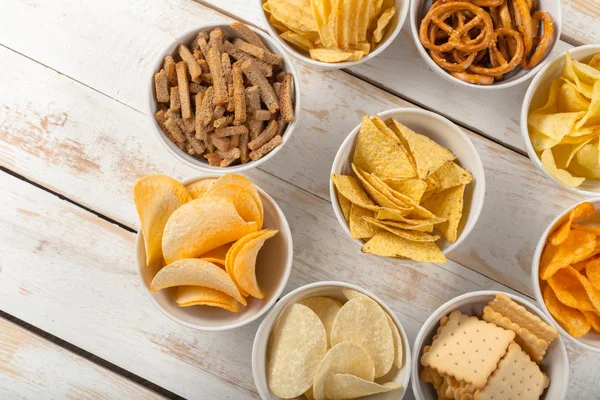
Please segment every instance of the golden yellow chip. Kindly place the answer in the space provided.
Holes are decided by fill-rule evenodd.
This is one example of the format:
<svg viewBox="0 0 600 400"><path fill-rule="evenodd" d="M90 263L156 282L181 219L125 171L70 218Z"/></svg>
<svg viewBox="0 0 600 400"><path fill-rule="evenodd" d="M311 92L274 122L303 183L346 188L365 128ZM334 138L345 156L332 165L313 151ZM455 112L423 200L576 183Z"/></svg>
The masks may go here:
<svg viewBox="0 0 600 400"><path fill-rule="evenodd" d="M371 217L375 214L371 211L360 207L355 204L352 204L351 209L349 222L348 226L352 237L356 239L365 239L373 237L379 230L376 226L368 223L365 219L365 217Z"/></svg>
<svg viewBox="0 0 600 400"><path fill-rule="evenodd" d="M572 337L581 337L588 333L592 327L581 311L567 306L561 303L550 286L546 286L543 293L543 298L547 308L552 315Z"/></svg>
<svg viewBox="0 0 600 400"><path fill-rule="evenodd" d="M317 31L317 26L313 17L311 9L311 0L268 0L269 8L270 12L274 18L280 21L290 29L296 32Z"/></svg>
<svg viewBox="0 0 600 400"><path fill-rule="evenodd" d="M588 202L584 202L579 204L569 213L569 217L567 221L566 221L557 228L552 233L548 238L548 240L552 245L557 246L565 242L569 235L571 228L573 222L592 215L595 213L595 208L593 204Z"/></svg>
<svg viewBox="0 0 600 400"><path fill-rule="evenodd" d="M389 187L395 191L403 194L411 198L415 203L419 204L424 194L427 189L428 185L424 180L415 179L411 179L395 180L390 179L384 181Z"/></svg>
<svg viewBox="0 0 600 400"><path fill-rule="evenodd" d="M345 175L333 174L332 173L331 178L339 193L346 198L352 203L364 208L371 209L371 210L375 207L375 203L371 200L367 194L362 188L355 177Z"/></svg>
<svg viewBox="0 0 600 400"><path fill-rule="evenodd" d="M560 269L579 262L589 257L596 250L596 235L592 233L574 229L570 231L566 240L557 246L547 243L542 253L540 264L540 276L542 280L548 280Z"/></svg>
<svg viewBox="0 0 600 400"><path fill-rule="evenodd" d="M600 333L600 315L597 313L589 311L583 311L583 313L588 322L594 330L598 333Z"/></svg>
<svg viewBox="0 0 600 400"><path fill-rule="evenodd" d="M397 208L401 210L408 210L411 208L408 204L401 202L394 198L390 192L385 188L377 184L371 175L361 169L353 163L352 168L362 185L370 196L379 206L393 208Z"/></svg>
<svg viewBox="0 0 600 400"><path fill-rule="evenodd" d="M571 167L571 169L575 174L592 179L600 179L600 149L599 151L600 142L597 138L593 138L589 143L584 143L575 155L575 161Z"/></svg>
<svg viewBox="0 0 600 400"><path fill-rule="evenodd" d="M430 235L424 232L414 230L410 230L400 229L381 222L374 218L370 217L364 217L364 220L370 224L381 229L383 229L400 237L406 239L410 241L421 242L434 242L440 238L439 236L435 235Z"/></svg>
<svg viewBox="0 0 600 400"><path fill-rule="evenodd" d="M321 42L324 47L330 47L335 45L330 36L328 28L328 20L332 10L335 0L311 0L311 7ZM313 47L312 44L307 50Z"/></svg>
<svg viewBox="0 0 600 400"><path fill-rule="evenodd" d="M348 221L350 217L350 211L352 203L347 198L342 195L336 190L338 200L340 207L341 210L346 221Z"/></svg>
<svg viewBox="0 0 600 400"><path fill-rule="evenodd" d="M534 112L529 115L528 121L528 125L534 128L542 134L559 142L573 130L577 121L585 115L585 112L571 112L548 114Z"/></svg>
<svg viewBox="0 0 600 400"><path fill-rule="evenodd" d="M171 214L184 204L192 200L192 198L186 187L174 179L164 175L150 175L140 179L134 184L133 195L143 234L146 254L146 264L150 265L157 261L162 259L162 241L164 229Z"/></svg>
<svg viewBox="0 0 600 400"><path fill-rule="evenodd" d="M283 34L289 32L299 36L301 36L292 31L288 30L287 26L286 26L272 15L269 15L268 21L274 28L280 32L282 32L283 33L279 35L284 39ZM266 10L266 11L270 13L270 10ZM264 3L265 6L269 3ZM312 42L311 45L312 47Z"/></svg>
<svg viewBox="0 0 600 400"><path fill-rule="evenodd" d="M247 242L260 236L263 234L263 231L256 231L258 232L253 232L239 239L231 246L226 255L225 264L225 269L228 274L232 279L236 285L241 294L245 297L249 295L241 286L236 280L235 276L234 271L235 260L239 251Z"/></svg>
<svg viewBox="0 0 600 400"><path fill-rule="evenodd" d="M563 113L587 111L591 103L581 95L578 90L575 84L574 84L569 81L565 81L567 82L562 82L558 99L558 103L557 105L559 112L563 112Z"/></svg>
<svg viewBox="0 0 600 400"><path fill-rule="evenodd" d="M239 312L241 309L241 304L232 297L220 291L206 287L198 286L181 286L177 287L175 299L177 304L181 307L186 307L200 305L204 305L223 308L232 312Z"/></svg>
<svg viewBox="0 0 600 400"><path fill-rule="evenodd" d="M400 212L396 209L384 208L380 208L375 210L375 217L379 220L383 220L399 222L403 222L412 223L409 221L414 221L418 220L408 217L409 212ZM427 223L436 224L446 221L444 218L439 218L434 216L433 218L424 218L419 220L423 223Z"/></svg>
<svg viewBox="0 0 600 400"><path fill-rule="evenodd" d="M277 234L278 230L264 230L262 235L252 239L244 244L240 249L235 257L233 269L235 280L244 291L256 298L264 299L264 293L258 283L256 276L256 263L259 251L263 246L265 241Z"/></svg>
<svg viewBox="0 0 600 400"><path fill-rule="evenodd" d="M314 48L314 44L304 36L299 34L292 31L286 31L282 33L281 32L280 37L295 46L296 46L305 51L309 51Z"/></svg>
<svg viewBox="0 0 600 400"><path fill-rule="evenodd" d="M531 125L528 125L529 132L532 145L536 152L541 152L545 150L550 149L562 142L562 141L553 139L543 134Z"/></svg>
<svg viewBox="0 0 600 400"><path fill-rule="evenodd" d="M558 270L548 281L548 283L561 303L573 308L579 309L581 311L597 311L597 309L592 302L583 283L584 279L589 286L589 281L582 275L572 267L568 267Z"/></svg>
<svg viewBox="0 0 600 400"><path fill-rule="evenodd" d="M465 185L459 185L435 194L423 202L423 206L429 210L437 216L447 220L435 226L450 243L454 243L458 237L458 230L460 222L462 218L463 210L463 201Z"/></svg>
<svg viewBox="0 0 600 400"><path fill-rule="evenodd" d="M600 80L600 71L597 69L587 64L581 62L577 60L573 60L573 67L576 74L580 80L587 83L592 85L598 80Z"/></svg>
<svg viewBox="0 0 600 400"><path fill-rule="evenodd" d="M325 395L327 399L351 399L364 397L379 393L384 393L395 390L401 389L402 385L396 382L389 382L382 384L363 379L351 374L337 374L329 376L325 384Z"/></svg>
<svg viewBox="0 0 600 400"><path fill-rule="evenodd" d="M401 258L414 260L419 262L442 263L447 262L446 258L438 247L433 242L416 242L401 238L398 236L388 232L382 232L377 234L361 247L363 252L381 256Z"/></svg>
<svg viewBox="0 0 600 400"><path fill-rule="evenodd" d="M205 179L202 179L194 182L185 186L193 199L201 197L210 189L212 185L217 179L213 178L209 178Z"/></svg>
<svg viewBox="0 0 600 400"><path fill-rule="evenodd" d="M433 178L438 185L435 191L443 191L452 187L469 184L473 179L468 170L462 168L453 161L448 161L431 175L432 180Z"/></svg>
<svg viewBox="0 0 600 400"><path fill-rule="evenodd" d="M218 186L232 184L239 186L248 192L254 199L259 209L260 215L260 220L258 224L258 230L262 229L263 222L264 218L264 211L263 207L262 200L258 191L252 182L243 176L235 174L227 174L217 179L213 184L211 190L215 190Z"/></svg>
<svg viewBox="0 0 600 400"><path fill-rule="evenodd" d="M562 169L558 168L555 162L554 156L551 149L547 149L542 152L541 158L541 162L544 167L548 173L554 177L563 184L568 187L576 187L580 185L584 182L585 178L581 177L576 177L572 175L569 171Z"/></svg>
<svg viewBox="0 0 600 400"><path fill-rule="evenodd" d="M378 222L387 226L400 229L431 233L433 230L434 224L429 222L423 222L415 224L411 223L402 222L390 221L381 220L377 219ZM413 221L428 221L426 220L410 220Z"/></svg>
<svg viewBox="0 0 600 400"><path fill-rule="evenodd" d="M309 50L310 55L314 60L321 61L329 63L335 63L347 61L357 61L364 57L365 53L361 51L357 50L345 51L335 48L313 48Z"/></svg>
<svg viewBox="0 0 600 400"><path fill-rule="evenodd" d="M384 11L381 15L377 21L376 27L373 33L373 41L376 43L380 42L383 37L384 31L387 26L396 12L396 7L392 6Z"/></svg>
<svg viewBox="0 0 600 400"><path fill-rule="evenodd" d="M234 205L238 213L244 221L249 222L255 221L257 225L261 223L262 217L259 207L252 195L242 187L234 184L222 184L217 186L216 186L205 193L204 197L220 197L229 201Z"/></svg>
<svg viewBox="0 0 600 400"><path fill-rule="evenodd" d="M208 258L222 262L224 264L228 250L230 249L231 245L230 243L224 245L209 251L201 255L201 258Z"/></svg>

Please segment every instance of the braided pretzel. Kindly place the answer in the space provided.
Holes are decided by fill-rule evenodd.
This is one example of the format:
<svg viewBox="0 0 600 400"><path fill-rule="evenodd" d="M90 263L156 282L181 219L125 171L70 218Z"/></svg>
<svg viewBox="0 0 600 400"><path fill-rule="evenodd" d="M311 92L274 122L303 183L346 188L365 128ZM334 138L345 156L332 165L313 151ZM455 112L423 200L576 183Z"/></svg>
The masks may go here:
<svg viewBox="0 0 600 400"><path fill-rule="evenodd" d="M524 56L524 44L520 34L515 30L504 28L499 28L494 33L494 39L490 46L491 62L494 63L494 59L498 61L504 60L505 64L504 65L500 65L490 68L474 65L469 66L467 71L475 74L489 76L498 76L503 75L513 70L522 60ZM516 42L516 49L515 53L510 61L506 62L506 60L498 50L496 46L496 41L499 36L511 36Z"/></svg>
<svg viewBox="0 0 600 400"><path fill-rule="evenodd" d="M466 82L471 83L483 85L491 85L494 81L494 77L467 73L465 72L451 72L450 74L456 78Z"/></svg>
<svg viewBox="0 0 600 400"><path fill-rule="evenodd" d="M439 4L439 0L436 6L431 8L422 21L419 30L419 38L424 47L428 49L443 53L456 49L465 53L472 53L487 48L493 37L493 24L491 18L487 12L482 8L466 2L452 2ZM468 11L474 15L471 20L458 29L455 29L444 22L447 18L460 11ZM448 42L438 45L431 41L428 33L432 24L449 35ZM463 37L467 35L470 30L483 22L483 27L477 37L463 42Z"/></svg>
<svg viewBox="0 0 600 400"><path fill-rule="evenodd" d="M552 18L547 12L537 11L533 15L533 20L536 21L534 25L538 26L541 20L543 23L543 35L540 37L536 37L536 42L539 41L532 56L527 61L526 57L522 60L521 65L523 69L532 69L539 63L546 53L552 41L554 30L554 24Z"/></svg>

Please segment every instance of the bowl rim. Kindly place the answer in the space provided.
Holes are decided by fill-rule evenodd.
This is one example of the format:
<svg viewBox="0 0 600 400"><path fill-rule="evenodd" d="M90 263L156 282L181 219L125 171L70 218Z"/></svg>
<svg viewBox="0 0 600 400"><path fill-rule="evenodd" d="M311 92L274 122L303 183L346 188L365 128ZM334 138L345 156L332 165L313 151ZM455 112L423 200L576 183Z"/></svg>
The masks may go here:
<svg viewBox="0 0 600 400"><path fill-rule="evenodd" d="M543 68L536 75L529 85L522 102L520 116L520 129L522 138L529 158L536 167L543 172L544 175L552 180L556 185L576 194L595 197L600 195L600 191L595 191L585 190L578 188L572 188L564 185L548 172L543 166L540 159L533 148L529 134L527 123L529 111L534 94L537 90L544 74L547 70L554 66L564 62L567 51L573 56L573 60L578 58L572 54L588 50L597 49L600 53L600 44L589 44L575 47L574 47L563 52L545 64Z"/></svg>
<svg viewBox="0 0 600 400"><path fill-rule="evenodd" d="M388 313L398 328L403 341L406 373L402 383L402 394L399 399L403 398L407 392L411 378L411 367L412 357L410 343L407 335L402 324L391 308L380 298L369 291L357 285L341 281L319 281L300 286L291 291L281 298L262 321L256 332L252 348L252 371L254 382L260 397L266 399L270 393L263 393L258 383L260 379L258 375L258 364L260 355L258 349L260 340L266 337L267 342L273 327L282 311L290 302L291 298L303 292L314 288L327 287L337 287L355 290L370 297L379 304L386 313Z"/></svg>
<svg viewBox="0 0 600 400"><path fill-rule="evenodd" d="M411 370L411 375L418 377L421 350L425 345L423 342L425 337L430 331L439 321L443 310L450 307L463 300L479 296L494 296L498 294L504 294L530 311L535 311L535 314L545 322L554 326L553 321L549 318L535 305L530 301L520 296L499 290L482 290L464 293L445 302L436 309L432 313L422 325L417 334L413 346L413 350L416 355L413 359ZM557 350L561 352L566 362L565 369L567 386L566 384L563 391L563 399L567 392L570 375L568 354L562 337L560 336L555 340L558 344ZM419 378L414 378L412 384L413 392L417 400L422 400L419 390Z"/></svg>
<svg viewBox="0 0 600 400"><path fill-rule="evenodd" d="M265 0L257 0L260 10L260 19L265 28L274 39L291 55L298 60L321 68L330 70L348 68L370 61L381 53L395 40L404 24L410 8L409 1L411 0L395 0L395 4L401 1L403 5L399 10L397 6L398 18L398 24L387 39L379 44L377 48L358 61L354 61L337 63L330 63L314 60L308 56L300 52L281 39L274 27L270 24L262 7Z"/></svg>
<svg viewBox="0 0 600 400"><path fill-rule="evenodd" d="M410 9L410 21L412 36L416 47L421 57L425 60L426 64L445 80L459 86L479 89L482 90L493 90L506 89L518 85L536 75L544 65L548 63L551 54L555 49L560 40L562 29L562 6L560 0L539 0L542 1L554 1L557 6L557 15L552 15L554 23L556 39L540 62L533 68L529 70L521 76L513 80L496 82L490 85L479 85L466 82L454 77L435 63L419 40L419 29L420 21L417 25L418 14L422 3L428 0L411 0Z"/></svg>
<svg viewBox="0 0 600 400"><path fill-rule="evenodd" d="M541 235L533 255L531 273L531 282L535 297L543 313L548 317L559 332L573 343L595 353L600 353L600 347L595 347L582 342L579 339L572 336L558 323L549 311L546 306L541 292L541 288L539 280L539 264L542 252L545 246L548 237L553 229L559 225L561 221L567 218L569 213L578 205L587 202L596 204L600 204L600 197L596 197L580 201L573 204L557 215L547 227Z"/></svg>
<svg viewBox="0 0 600 400"><path fill-rule="evenodd" d="M454 123L448 119L440 115L430 111L418 108L400 107L375 113L383 119L389 118L399 114L408 114L412 113L419 114L426 118L431 118L436 119L448 126L454 132L466 142L469 148L475 156L475 160L478 172L481 176L477 181L479 186L481 186L482 200L479 204L470 204L474 213L472 222L468 227L466 224L463 230L455 242L451 244L441 252L445 255L457 248L468 236L475 226L481 214L485 200L486 185L485 172L481 158L473 143L464 131ZM352 238L351 232L340 208L336 190L331 179L329 179L329 191L331 202L336 218L344 231L352 241L362 246L364 243L357 239ZM342 150L353 144L360 129L362 121L348 134L338 149L334 158L331 169L330 175L338 173L336 170L338 165L342 164ZM417 264L421 263L416 260L398 260L406 264ZM387 259L392 259L389 257L377 256Z"/></svg>
<svg viewBox="0 0 600 400"><path fill-rule="evenodd" d="M282 135L282 144L278 146L260 159L242 164L225 167L211 166L206 162L186 154L174 145L166 136L154 118L154 111L157 103L154 97L154 75L161 66L165 55L170 54L170 49L182 42L182 38L196 34L203 30L219 27L225 27L230 28L231 20L220 19L209 23L201 24L178 35L158 52L158 56L149 68L149 78L146 95L146 108L147 116L157 139L168 151L171 155L196 169L209 174L218 174L239 173L259 166L269 160L283 148L290 139L298 123L301 111L301 93L300 80L295 66L288 54L277 41L272 38L268 33L247 24L249 28L275 49L274 53L283 57L284 70L293 74L294 111L295 117L293 121L288 124Z"/></svg>
<svg viewBox="0 0 600 400"><path fill-rule="evenodd" d="M257 185L252 182L261 196L271 204L278 215L282 222L279 230L285 238L287 249L287 255L283 269L283 274L278 286L270 300L264 304L262 308L255 314L248 318L231 323L219 326L204 326L185 321L172 314L162 307L162 306L154 296L153 293L143 280L142 269L146 267L142 262L138 256L140 247L145 254L143 233L141 228L138 229L135 246L137 267L136 272L141 281L141 284L151 301L161 312L172 320L187 327L203 331L224 331L239 328L253 322L264 315L277 302L279 297L287 285L291 273L293 262L293 239L287 219L285 215L279 206L269 194ZM182 185L186 185L200 180L209 179L219 179L222 175L213 174L211 175L203 175L181 180Z"/></svg>

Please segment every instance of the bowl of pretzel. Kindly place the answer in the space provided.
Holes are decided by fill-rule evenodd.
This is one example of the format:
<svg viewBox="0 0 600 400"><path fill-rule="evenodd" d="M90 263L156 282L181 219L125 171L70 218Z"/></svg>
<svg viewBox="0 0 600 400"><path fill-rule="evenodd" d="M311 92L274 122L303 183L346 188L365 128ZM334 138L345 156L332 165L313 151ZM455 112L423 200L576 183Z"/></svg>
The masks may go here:
<svg viewBox="0 0 600 400"><path fill-rule="evenodd" d="M410 14L411 28L417 49L427 64L443 78L458 85L483 88L507 88L518 84L532 77L548 60L549 56L560 38L562 18L560 0L473 0L465 1L443 0L414 0L411 4Z"/></svg>

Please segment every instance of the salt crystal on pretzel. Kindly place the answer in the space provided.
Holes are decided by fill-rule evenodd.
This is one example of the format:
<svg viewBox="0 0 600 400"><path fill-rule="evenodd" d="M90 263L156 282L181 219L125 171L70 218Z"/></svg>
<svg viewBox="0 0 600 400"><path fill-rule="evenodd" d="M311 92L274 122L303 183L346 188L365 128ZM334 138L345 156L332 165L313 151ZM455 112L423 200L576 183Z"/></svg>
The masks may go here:
<svg viewBox="0 0 600 400"><path fill-rule="evenodd" d="M254 86L258 86L260 96L263 101L269 110L273 113L277 112L279 109L279 102L271 86L264 75L260 72L254 60L250 59L242 62L241 68L248 79Z"/></svg>
<svg viewBox="0 0 600 400"><path fill-rule="evenodd" d="M248 144L249 149L254 151L261 147L269 141L277 134L278 124L275 120L271 120L265 129L254 139Z"/></svg>
<svg viewBox="0 0 600 400"><path fill-rule="evenodd" d="M169 103L169 92L168 81L167 76L164 69L162 69L157 73L155 73L154 78L155 84L156 98L158 102L165 103Z"/></svg>
<svg viewBox="0 0 600 400"><path fill-rule="evenodd" d="M178 48L178 52L182 60L187 64L187 68L189 72L192 81L198 83L200 82L201 69L196 59L187 47L183 44L179 44Z"/></svg>
<svg viewBox="0 0 600 400"><path fill-rule="evenodd" d="M277 135L268 142L258 149L253 151L249 154L249 158L254 161L258 160L271 151L277 147L282 144L282 136Z"/></svg>
<svg viewBox="0 0 600 400"><path fill-rule="evenodd" d="M164 69L166 73L168 81L171 86L176 86L177 84L177 78L175 66L176 66L175 62L172 56L171 55L167 55L164 59Z"/></svg>
<svg viewBox="0 0 600 400"><path fill-rule="evenodd" d="M188 80L187 65L184 61L176 63L176 68L180 100L181 104L181 114L183 118L191 118L192 116L189 88Z"/></svg>
<svg viewBox="0 0 600 400"><path fill-rule="evenodd" d="M246 119L246 97L242 71L241 68L236 66L232 72L233 82L233 86L234 110L235 116L234 121L238 123L243 123Z"/></svg>

